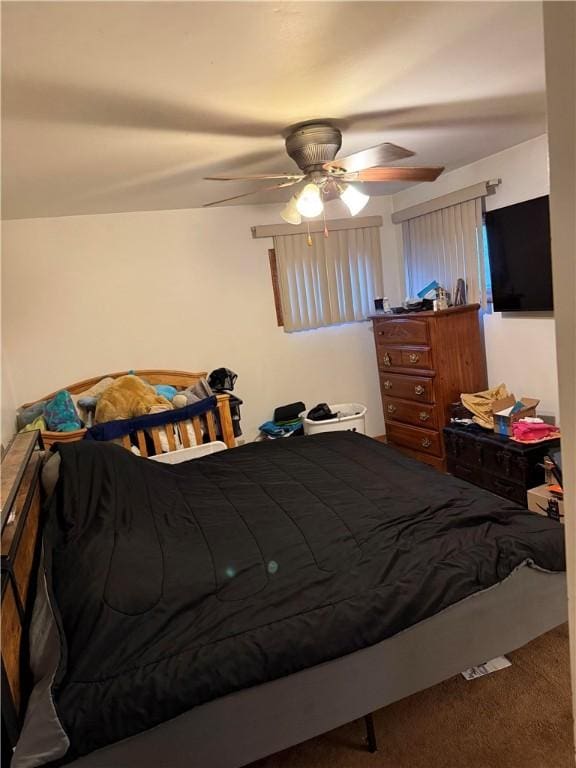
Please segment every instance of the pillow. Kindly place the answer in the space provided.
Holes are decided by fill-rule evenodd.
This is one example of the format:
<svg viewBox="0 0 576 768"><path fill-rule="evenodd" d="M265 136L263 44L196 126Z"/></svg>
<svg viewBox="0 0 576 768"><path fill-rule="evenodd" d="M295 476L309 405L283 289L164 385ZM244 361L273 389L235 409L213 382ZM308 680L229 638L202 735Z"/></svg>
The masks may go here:
<svg viewBox="0 0 576 768"><path fill-rule="evenodd" d="M44 416L48 430L64 432L77 430L82 428L82 424L79 418L69 392L64 389L56 394L54 398L46 404L44 411Z"/></svg>
<svg viewBox="0 0 576 768"><path fill-rule="evenodd" d="M55 452L50 455L43 465L41 476L41 480L47 499L51 496L54 490L59 477L59 470L61 461L61 457L59 453Z"/></svg>
<svg viewBox="0 0 576 768"><path fill-rule="evenodd" d="M18 431L23 432L38 430L43 431L47 430L47 426L43 416L40 416L33 421L27 424Z"/></svg>
<svg viewBox="0 0 576 768"><path fill-rule="evenodd" d="M46 401L41 401L31 405L27 408L23 408L19 410L16 417L17 421L17 429L20 431L27 425L35 421L44 414L44 409L46 405Z"/></svg>

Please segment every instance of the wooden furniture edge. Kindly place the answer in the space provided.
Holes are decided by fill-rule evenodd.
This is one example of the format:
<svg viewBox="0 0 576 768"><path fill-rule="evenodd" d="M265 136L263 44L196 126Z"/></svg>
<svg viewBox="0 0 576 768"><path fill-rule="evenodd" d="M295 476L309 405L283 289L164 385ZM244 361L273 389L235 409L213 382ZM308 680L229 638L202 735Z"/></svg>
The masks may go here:
<svg viewBox="0 0 576 768"><path fill-rule="evenodd" d="M2 462L2 508L7 517L2 532L2 574L1 597L2 610L1 645L2 760L8 764L21 727L28 696L32 685L28 654L28 635L40 559L41 501L40 474L42 462L38 431L17 434L8 447Z"/></svg>
<svg viewBox="0 0 576 768"><path fill-rule="evenodd" d="M24 473L38 440L39 432L34 431L15 434L2 458L0 484L0 508L1 530L3 531L7 521Z"/></svg>
<svg viewBox="0 0 576 768"><path fill-rule="evenodd" d="M416 319L419 317L441 317L470 311L472 310L477 311L482 306L478 303L467 304L448 307L447 309L434 311L432 310L410 311L399 313L383 313L385 312L374 313L368 316L369 320L381 319L382 317L400 319Z"/></svg>

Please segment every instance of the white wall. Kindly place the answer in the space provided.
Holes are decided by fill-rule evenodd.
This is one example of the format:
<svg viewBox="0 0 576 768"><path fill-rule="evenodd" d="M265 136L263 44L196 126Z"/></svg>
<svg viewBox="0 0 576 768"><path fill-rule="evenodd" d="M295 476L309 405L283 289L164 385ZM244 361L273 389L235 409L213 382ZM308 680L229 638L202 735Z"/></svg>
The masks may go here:
<svg viewBox="0 0 576 768"><path fill-rule="evenodd" d="M495 385L504 382L518 396L528 395L540 398L539 412L558 416L558 388L556 364L554 319L551 313L494 313L484 315L485 336L489 385ZM393 195L393 209L399 210L481 181L497 178L503 180L495 194L486 198L486 208L490 210L544 195L549 193L548 152L547 136L544 135L443 175L432 185L422 184Z"/></svg>
<svg viewBox="0 0 576 768"><path fill-rule="evenodd" d="M0 434L0 444L6 448L14 431L14 415L16 407L16 402L14 394L9 365L3 354L0 396L1 407Z"/></svg>
<svg viewBox="0 0 576 768"><path fill-rule="evenodd" d="M272 417L273 407L301 399L310 407L321 401L335 402L358 401L368 405L368 432L374 436L384 431L371 323L360 323L291 334L277 328L267 253L272 241L251 239L251 225L279 222L278 206L237 206L218 209L152 212L9 221L3 223L3 337L9 346L13 398L18 405L83 378L129 368L167 368L208 371L224 365L239 373L235 392L246 401L242 413L245 438L254 439L259 424ZM386 293L395 303L402 295L399 260L389 198L377 198L365 209L368 214L382 214L385 222L381 232Z"/></svg>

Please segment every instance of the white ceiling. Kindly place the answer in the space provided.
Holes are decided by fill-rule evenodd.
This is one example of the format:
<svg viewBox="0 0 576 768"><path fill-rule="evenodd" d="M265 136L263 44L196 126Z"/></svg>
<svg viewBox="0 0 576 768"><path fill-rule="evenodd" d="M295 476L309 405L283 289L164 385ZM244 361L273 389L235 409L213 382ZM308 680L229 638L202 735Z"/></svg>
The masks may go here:
<svg viewBox="0 0 576 768"><path fill-rule="evenodd" d="M540 2L301 2L3 2L3 215L12 218L201 207L206 202L257 188L267 182L230 183L203 181L203 176L222 172L259 173L290 171L297 168L284 153L282 133L288 125L311 118L335 118L344 130L342 154L390 140L418 153L404 164L441 164L453 169L543 133L546 129L542 11ZM274 202L289 198L289 190L255 195L239 202ZM390 194L406 184L369 185L371 194Z"/></svg>

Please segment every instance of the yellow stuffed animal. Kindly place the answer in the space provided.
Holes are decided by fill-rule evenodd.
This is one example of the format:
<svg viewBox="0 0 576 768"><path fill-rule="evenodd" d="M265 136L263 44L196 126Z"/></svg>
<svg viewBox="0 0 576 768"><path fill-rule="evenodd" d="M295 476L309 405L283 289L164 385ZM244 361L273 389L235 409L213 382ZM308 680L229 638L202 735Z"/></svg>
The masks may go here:
<svg viewBox="0 0 576 768"><path fill-rule="evenodd" d="M118 378L99 396L95 414L95 423L100 423L120 419L132 418L146 414L155 406L163 406L164 411L172 409L172 404L165 398L156 394L154 388L135 375L126 375Z"/></svg>

